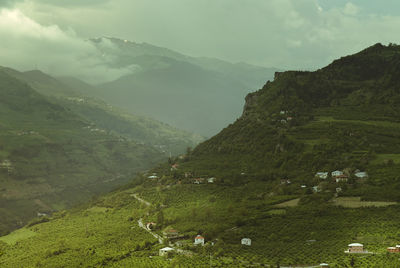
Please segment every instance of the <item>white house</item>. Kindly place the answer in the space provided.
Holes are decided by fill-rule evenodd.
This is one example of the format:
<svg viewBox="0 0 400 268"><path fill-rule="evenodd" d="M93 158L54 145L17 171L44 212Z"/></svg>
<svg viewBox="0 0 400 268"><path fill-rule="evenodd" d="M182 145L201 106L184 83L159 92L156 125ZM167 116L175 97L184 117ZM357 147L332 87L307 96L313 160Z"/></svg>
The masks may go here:
<svg viewBox="0 0 400 268"><path fill-rule="evenodd" d="M314 192L321 192L321 190L319 186L313 186L312 188Z"/></svg>
<svg viewBox="0 0 400 268"><path fill-rule="evenodd" d="M150 179L157 179L158 177L154 175L152 175L147 177Z"/></svg>
<svg viewBox="0 0 400 268"><path fill-rule="evenodd" d="M207 179L208 183L214 183L216 178L212 177Z"/></svg>
<svg viewBox="0 0 400 268"><path fill-rule="evenodd" d="M357 178L362 178L360 179L367 178L368 178L368 176L367 172L356 172L355 175Z"/></svg>
<svg viewBox="0 0 400 268"><path fill-rule="evenodd" d="M159 256L164 256L168 255L169 252L173 252L174 250L175 249L170 247L166 247L159 250Z"/></svg>
<svg viewBox="0 0 400 268"><path fill-rule="evenodd" d="M337 171L333 171L331 174L332 177L336 177L340 176L344 174L342 171L336 170Z"/></svg>
<svg viewBox="0 0 400 268"><path fill-rule="evenodd" d="M251 239L249 238L244 238L241 240L241 244L244 245L251 246Z"/></svg>
<svg viewBox="0 0 400 268"><path fill-rule="evenodd" d="M317 172L315 176L322 179L327 179L328 175L328 172Z"/></svg>
<svg viewBox="0 0 400 268"><path fill-rule="evenodd" d="M195 238L195 240L194 244L197 245L202 244L200 245L204 246L205 241L204 237L203 237L199 235L198 234Z"/></svg>
<svg viewBox="0 0 400 268"><path fill-rule="evenodd" d="M346 253L363 253L365 252L363 246L363 244L357 243L352 243L348 245L348 251L347 249Z"/></svg>
<svg viewBox="0 0 400 268"><path fill-rule="evenodd" d="M324 268L329 267L329 264L325 263L324 263L322 263L318 266L322 267L326 267Z"/></svg>

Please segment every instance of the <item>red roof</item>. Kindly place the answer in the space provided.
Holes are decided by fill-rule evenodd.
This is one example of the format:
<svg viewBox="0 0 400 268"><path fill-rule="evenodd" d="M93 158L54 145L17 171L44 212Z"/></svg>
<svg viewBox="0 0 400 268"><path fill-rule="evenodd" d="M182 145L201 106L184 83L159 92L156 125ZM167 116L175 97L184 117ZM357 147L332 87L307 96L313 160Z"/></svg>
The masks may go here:
<svg viewBox="0 0 400 268"><path fill-rule="evenodd" d="M204 237L203 237L199 235L198 236L197 235L195 239L204 239Z"/></svg>

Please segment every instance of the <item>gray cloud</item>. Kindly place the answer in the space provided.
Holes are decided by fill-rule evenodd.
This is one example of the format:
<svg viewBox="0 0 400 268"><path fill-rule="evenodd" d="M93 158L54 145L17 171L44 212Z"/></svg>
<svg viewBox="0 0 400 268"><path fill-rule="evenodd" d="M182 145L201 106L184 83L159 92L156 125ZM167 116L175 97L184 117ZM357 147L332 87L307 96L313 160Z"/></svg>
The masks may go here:
<svg viewBox="0 0 400 268"><path fill-rule="evenodd" d="M89 43L76 36L73 31L63 31L57 25L44 26L27 17L21 12L17 10L12 10L4 9L0 11L0 36L2 41L0 43L0 65L12 67L22 70L27 70L37 68L55 75L68 75L75 76L90 82L97 83L112 80L130 72L131 68L117 69L109 68L108 64L112 59L103 57L97 49Z"/></svg>
<svg viewBox="0 0 400 268"><path fill-rule="evenodd" d="M58 30L62 32L75 42L74 52L82 45L85 56L91 50L81 41L87 38L101 36L113 36L140 42L146 42L167 47L195 56L211 56L233 61L244 61L260 65L294 69L304 69L321 67L335 58L358 51L377 42L400 42L400 37L397 33L400 23L400 16L393 14L389 6L374 14L375 1L356 0L352 1L308 0L172 0L75 0L71 1L63 0L58 1L48 0L27 0L18 2L14 7L45 28L57 26ZM400 6L395 0L389 0L390 5L397 10ZM63 48L62 53L67 54L66 42L57 45Z"/></svg>

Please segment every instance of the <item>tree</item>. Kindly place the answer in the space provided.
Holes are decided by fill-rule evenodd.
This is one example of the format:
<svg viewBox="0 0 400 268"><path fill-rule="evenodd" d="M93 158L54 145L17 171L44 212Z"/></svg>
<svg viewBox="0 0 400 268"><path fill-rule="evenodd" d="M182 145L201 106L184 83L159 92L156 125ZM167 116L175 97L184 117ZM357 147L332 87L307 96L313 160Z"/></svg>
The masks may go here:
<svg viewBox="0 0 400 268"><path fill-rule="evenodd" d="M353 256L350 262L350 266L353 267L354 267L355 263L354 257Z"/></svg>
<svg viewBox="0 0 400 268"><path fill-rule="evenodd" d="M157 215L157 225L158 223L161 227L163 225L164 221L164 216L162 211L159 211Z"/></svg>

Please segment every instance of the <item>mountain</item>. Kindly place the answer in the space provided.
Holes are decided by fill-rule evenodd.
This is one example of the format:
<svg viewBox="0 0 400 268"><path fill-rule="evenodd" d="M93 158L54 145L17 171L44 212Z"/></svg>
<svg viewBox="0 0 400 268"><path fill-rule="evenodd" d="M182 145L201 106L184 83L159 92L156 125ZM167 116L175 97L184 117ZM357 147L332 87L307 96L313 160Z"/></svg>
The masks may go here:
<svg viewBox="0 0 400 268"><path fill-rule="evenodd" d="M98 127L115 135L132 140L138 143L145 144L155 147L167 154L177 155L185 151L187 147L193 147L204 139L199 135L180 130L171 126L148 117L134 115L110 105L99 98L89 97L96 88L78 79L71 77L54 78L38 70L34 70L25 72L21 72L8 68L3 67L1 70L18 79L25 82L38 92L52 99Z"/></svg>
<svg viewBox="0 0 400 268"><path fill-rule="evenodd" d="M38 93L25 83L9 75L5 72L0 71L0 126L1 130L0 151L0 233L4 233L25 223L39 212L47 213L89 200L94 195L108 191L128 181L131 176L166 158L165 154L153 147L133 142L112 134L73 112L61 104Z"/></svg>
<svg viewBox="0 0 400 268"><path fill-rule="evenodd" d="M273 74L278 69L260 67L242 63L233 64L221 60L210 58L199 58L191 57L163 48L144 43L140 44L124 40L104 37L90 40L103 54L114 68L131 68L132 73L110 82L100 85L99 90L92 94L103 98L107 101L116 106L122 107L135 114L145 114L180 128L207 136L214 135L225 125L239 117L244 96L252 89L261 86L264 81L272 78Z"/></svg>
<svg viewBox="0 0 400 268"><path fill-rule="evenodd" d="M242 116L215 136L201 144L184 156L169 161L139 175L130 184L73 210L55 214L42 224L40 219L28 226L0 239L0 265L14 267L30 264L46 267L69 265L73 266L142 267L250 267L254 266L285 267L316 267L325 262L331 267L397 267L399 255L387 252L387 247L398 244L400 223L400 182L399 178L400 164L399 80L400 70L400 46L376 44L356 54L344 57L315 72L290 71L276 74L274 81L267 82L263 88L247 96ZM352 243L362 243L365 251L356 254L344 253ZM205 247L193 245L196 235L201 235L206 241ZM167 245L176 249L163 257L157 254ZM251 239L251 246L241 244L243 238Z"/></svg>

